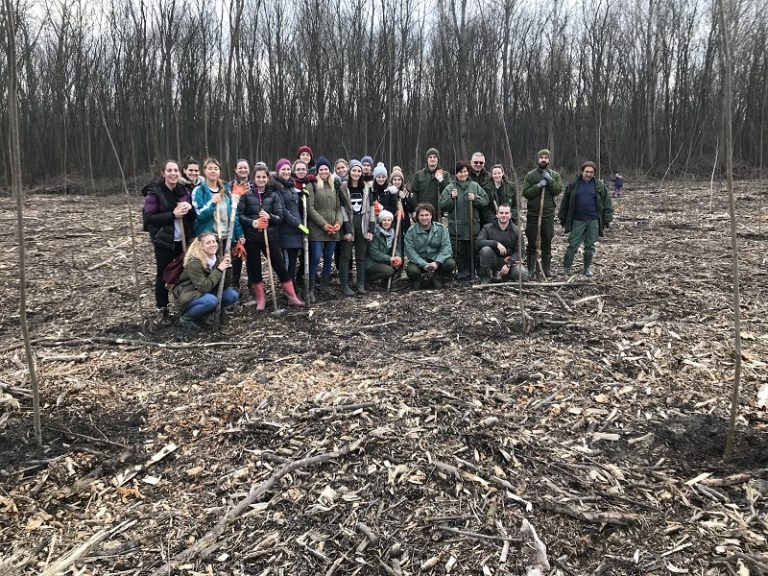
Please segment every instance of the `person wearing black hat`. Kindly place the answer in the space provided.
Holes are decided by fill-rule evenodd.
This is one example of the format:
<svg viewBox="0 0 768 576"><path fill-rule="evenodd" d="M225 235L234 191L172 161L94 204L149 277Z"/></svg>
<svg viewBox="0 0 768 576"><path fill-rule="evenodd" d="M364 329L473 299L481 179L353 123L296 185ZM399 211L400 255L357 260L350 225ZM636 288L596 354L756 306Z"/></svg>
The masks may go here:
<svg viewBox="0 0 768 576"><path fill-rule="evenodd" d="M563 192L563 185L561 176L549 167L552 153L547 149L542 149L537 154L537 168L529 172L524 179L522 192L527 201L526 235L527 241L527 261L529 276L533 277L536 271L537 239L540 233L541 241L540 251L543 274L547 277L552 276L553 272L551 266L551 246L554 235L554 219L556 207L556 197ZM541 223L539 227L539 219L541 215Z"/></svg>
<svg viewBox="0 0 768 576"><path fill-rule="evenodd" d="M430 204L434 207L438 206L439 198L441 193L450 182L450 178L447 172L440 167L439 158L439 151L435 148L429 148L425 153L426 164L424 168L416 172L409 188L413 196L413 200L414 204Z"/></svg>
<svg viewBox="0 0 768 576"><path fill-rule="evenodd" d="M584 276L593 277L592 264L597 236L602 236L612 220L613 214L612 202L604 183L599 179L595 178L596 166L593 161L586 161L581 166L581 175L567 187L558 214L559 221L569 235L568 242L563 264L563 274L570 274L573 261L580 244L584 242Z"/></svg>

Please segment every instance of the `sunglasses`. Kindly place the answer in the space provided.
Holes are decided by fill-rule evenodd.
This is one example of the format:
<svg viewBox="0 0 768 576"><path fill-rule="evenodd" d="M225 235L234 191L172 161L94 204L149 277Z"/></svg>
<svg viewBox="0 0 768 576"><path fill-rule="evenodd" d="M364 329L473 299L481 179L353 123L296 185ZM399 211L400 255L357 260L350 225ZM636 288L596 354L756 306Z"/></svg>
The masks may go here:
<svg viewBox="0 0 768 576"><path fill-rule="evenodd" d="M483 165L486 163L483 161L472 161L472 164L479 165Z"/></svg>

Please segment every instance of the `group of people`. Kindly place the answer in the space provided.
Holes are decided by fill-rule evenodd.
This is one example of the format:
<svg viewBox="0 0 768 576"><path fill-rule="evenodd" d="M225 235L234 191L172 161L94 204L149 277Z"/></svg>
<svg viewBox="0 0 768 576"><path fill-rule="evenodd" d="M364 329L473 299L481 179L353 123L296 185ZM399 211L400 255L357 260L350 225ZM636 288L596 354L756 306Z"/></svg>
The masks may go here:
<svg viewBox="0 0 768 576"><path fill-rule="evenodd" d="M371 285L387 287L404 272L414 290L426 286L439 288L456 275L459 281L501 282L523 280L540 270L546 278L552 276L551 253L557 198L565 189L560 175L549 167L551 155L547 149L537 153L537 167L526 174L521 194L527 199L525 244L516 223L519 208L515 187L499 163L487 170L484 153L476 152L468 162L457 162L451 175L442 167L438 149L427 149L424 164L406 187L404 173L397 165L390 169L366 154L359 160L338 159L333 165L323 155L316 158L309 145L298 148L295 160L279 159L272 170L261 161L252 166L242 158L235 163L233 180L223 181L221 163L210 157L201 163L190 156L180 164L170 159L164 164L160 179L144 188L144 229L150 234L156 258L155 300L164 320L176 312L181 326L191 329L213 322L217 309L229 310L238 299L244 261L248 287L258 311L267 307L262 255L266 259L270 274L275 274L289 306L302 306L334 293L330 279L335 265L342 295L366 294ZM604 183L595 177L595 163L583 162L579 177L566 187L557 217L570 236L562 270L569 275L579 244L584 244L584 275L591 276L595 242L612 220L611 200ZM178 268L181 272L169 280L167 271Z"/></svg>

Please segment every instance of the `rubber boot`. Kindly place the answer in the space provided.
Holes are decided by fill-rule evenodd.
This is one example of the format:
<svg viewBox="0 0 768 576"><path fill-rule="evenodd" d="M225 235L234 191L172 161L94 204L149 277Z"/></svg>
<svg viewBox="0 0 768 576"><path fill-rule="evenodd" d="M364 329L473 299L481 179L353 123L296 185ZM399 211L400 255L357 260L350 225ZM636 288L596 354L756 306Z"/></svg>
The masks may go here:
<svg viewBox="0 0 768 576"><path fill-rule="evenodd" d="M364 263L356 263L357 287L358 294L367 294L367 291L365 287L365 282L366 272Z"/></svg>
<svg viewBox="0 0 768 576"><path fill-rule="evenodd" d="M315 291L315 283L316 283L314 279L310 279L309 286L309 291L307 295L305 295L305 299L309 299L310 304L314 304L317 300L316 294Z"/></svg>
<svg viewBox="0 0 768 576"><path fill-rule="evenodd" d="M256 301L257 307L256 306L257 311L261 311L265 310L266 305L266 301L265 286L263 282L259 282L251 284L251 292L255 301Z"/></svg>
<svg viewBox="0 0 768 576"><path fill-rule="evenodd" d="M592 277L593 275L592 264L593 254L587 255L586 253L584 256L584 275L587 277Z"/></svg>
<svg viewBox="0 0 768 576"><path fill-rule="evenodd" d="M536 264L535 260L531 263L530 261L528 264L528 274L529 278L533 279L535 275L536 271Z"/></svg>
<svg viewBox="0 0 768 576"><path fill-rule="evenodd" d="M341 292L346 296L354 296L355 292L349 287L349 268L350 268L348 259L346 262L339 262L339 276L341 287Z"/></svg>
<svg viewBox="0 0 768 576"><path fill-rule="evenodd" d="M563 275L570 275L575 254L570 251L571 250L566 250L563 263Z"/></svg>
<svg viewBox="0 0 768 576"><path fill-rule="evenodd" d="M320 292L325 295L332 296L336 294L330 286L330 274L323 274L321 277Z"/></svg>
<svg viewBox="0 0 768 576"><path fill-rule="evenodd" d="M549 279L557 276L556 271L552 270L551 265L551 256L547 258L542 257L542 267L544 275Z"/></svg>
<svg viewBox="0 0 768 576"><path fill-rule="evenodd" d="M480 266L478 268L478 272L481 284L488 284L491 282L491 278L490 267Z"/></svg>
<svg viewBox="0 0 768 576"><path fill-rule="evenodd" d="M305 302L304 302L297 297L292 281L288 280L288 281L281 283L281 287L288 301L288 306L298 306L302 307L305 306Z"/></svg>

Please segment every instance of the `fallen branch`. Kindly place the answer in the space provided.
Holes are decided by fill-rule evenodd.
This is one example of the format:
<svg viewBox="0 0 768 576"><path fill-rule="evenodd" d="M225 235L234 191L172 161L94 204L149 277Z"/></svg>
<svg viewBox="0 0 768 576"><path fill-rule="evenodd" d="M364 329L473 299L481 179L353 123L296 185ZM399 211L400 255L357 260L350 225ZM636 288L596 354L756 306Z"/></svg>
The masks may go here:
<svg viewBox="0 0 768 576"><path fill-rule="evenodd" d="M23 388L0 382L0 391L5 392L11 395L17 395L27 397L31 397L32 393L30 389Z"/></svg>
<svg viewBox="0 0 768 576"><path fill-rule="evenodd" d="M619 326L621 330L641 329L655 322L659 319L659 313L655 313L651 315L640 320L632 321Z"/></svg>
<svg viewBox="0 0 768 576"><path fill-rule="evenodd" d="M524 518L520 530L521 537L526 541L529 541L533 549L529 555L526 564L526 576L542 576L550 571L550 565L547 558L546 546L538 536L534 527Z"/></svg>
<svg viewBox="0 0 768 576"><path fill-rule="evenodd" d="M640 516L635 514L627 513L622 513L615 511L588 511L574 510L545 501L539 504L544 508L553 512L571 517L582 521L619 526L628 526L640 523Z"/></svg>
<svg viewBox="0 0 768 576"><path fill-rule="evenodd" d="M91 549L101 542L127 529L138 522L135 520L131 520L123 522L115 527L104 529L91 536L87 541L72 550L55 562L44 571L40 576L58 576L65 573L68 569Z"/></svg>
<svg viewBox="0 0 768 576"><path fill-rule="evenodd" d="M436 528L441 531L459 535L474 539L508 542L520 542L524 540L521 538L516 538L507 536L491 535L468 531L461 530L453 527L440 525Z"/></svg>
<svg viewBox="0 0 768 576"><path fill-rule="evenodd" d="M201 551L206 550L218 540L230 525L245 512L260 498L274 486L284 476L295 471L338 458L350 452L358 449L363 440L358 440L336 451L290 462L277 469L269 478L252 488L248 495L229 511L204 535L191 546L178 554L152 572L150 576L165 576L177 568L180 564L184 564L197 557Z"/></svg>
<svg viewBox="0 0 768 576"><path fill-rule="evenodd" d="M80 346L90 344L102 344L116 346L135 346L152 347L164 349L180 349L213 348L219 347L226 348L252 348L254 343L245 341L227 342L220 341L214 342L185 342L173 343L134 339L99 337L91 338L78 338L67 340L39 340L33 341L33 344L42 347L53 347ZM23 347L23 343L19 342L0 350L3 353L13 351Z"/></svg>

